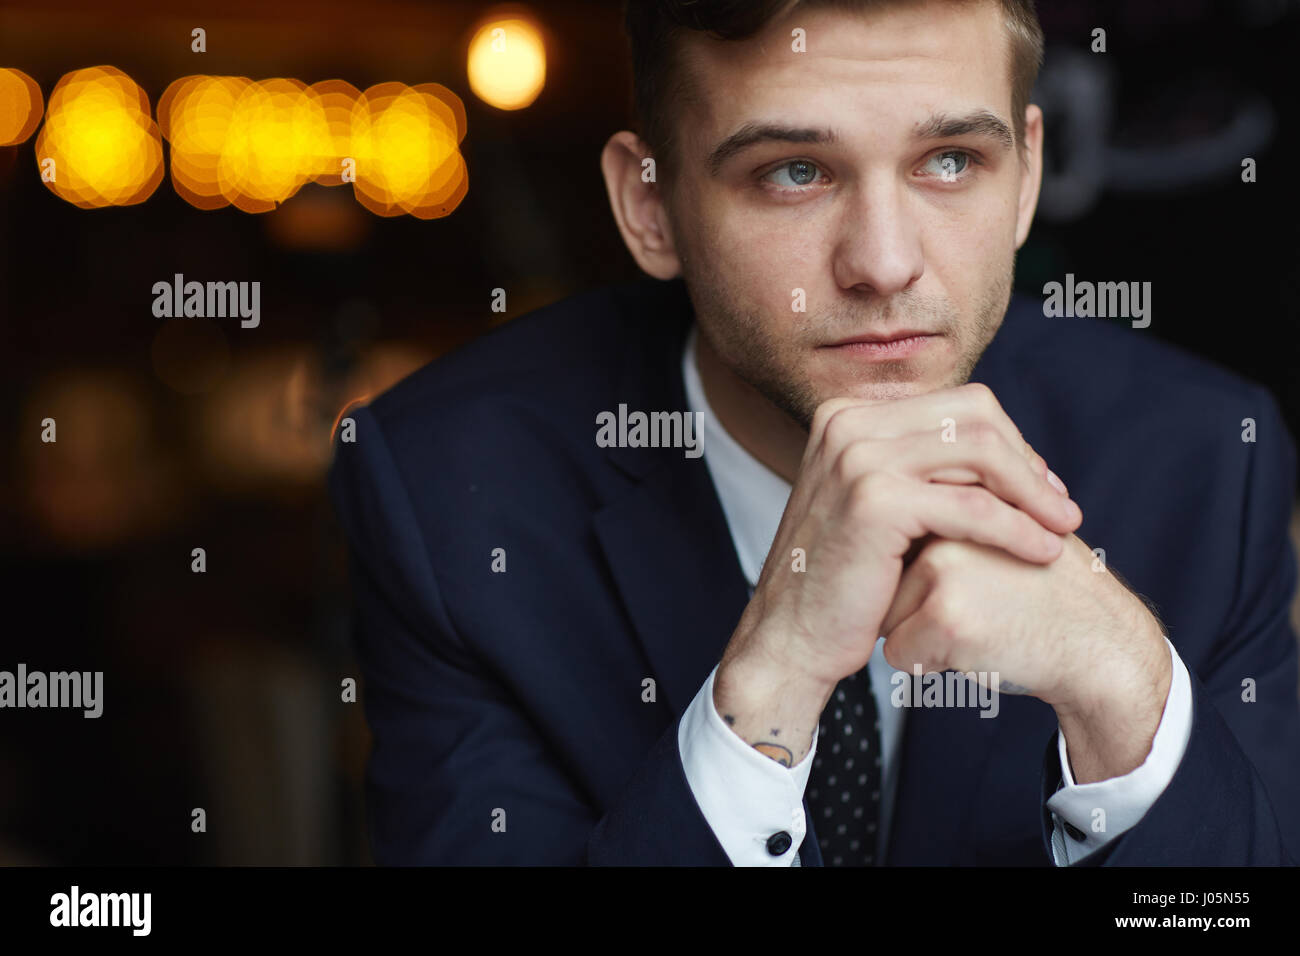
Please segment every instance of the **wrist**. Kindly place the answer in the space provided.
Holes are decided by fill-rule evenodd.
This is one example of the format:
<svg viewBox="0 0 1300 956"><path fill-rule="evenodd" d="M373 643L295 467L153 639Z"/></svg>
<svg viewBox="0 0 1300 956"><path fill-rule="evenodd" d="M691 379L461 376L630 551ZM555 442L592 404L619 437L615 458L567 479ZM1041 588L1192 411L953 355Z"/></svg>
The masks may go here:
<svg viewBox="0 0 1300 956"><path fill-rule="evenodd" d="M777 662L756 650L725 655L714 678L713 701L716 711L733 732L765 755L784 763L788 755L788 765L798 764L811 749L814 731L835 685L805 674L798 669Z"/></svg>
<svg viewBox="0 0 1300 956"><path fill-rule="evenodd" d="M1139 664L1113 665L1108 685L1086 697L1054 706L1070 758L1071 768L1077 783L1086 783L1126 775L1147 760L1171 690L1173 670L1168 649L1162 637L1158 656Z"/></svg>

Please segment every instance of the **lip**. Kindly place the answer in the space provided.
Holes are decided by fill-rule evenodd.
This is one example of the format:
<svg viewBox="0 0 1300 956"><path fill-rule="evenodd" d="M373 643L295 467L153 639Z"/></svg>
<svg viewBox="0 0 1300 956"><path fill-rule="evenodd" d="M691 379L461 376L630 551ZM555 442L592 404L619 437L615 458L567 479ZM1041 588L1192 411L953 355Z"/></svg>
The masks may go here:
<svg viewBox="0 0 1300 956"><path fill-rule="evenodd" d="M942 338L940 334L915 330L902 330L885 334L864 334L822 347L864 358L885 360L904 358L913 355Z"/></svg>
<svg viewBox="0 0 1300 956"><path fill-rule="evenodd" d="M872 344L885 344L907 338L936 335L936 333L918 329L903 329L884 333L866 333L836 342L830 343L830 347L867 343Z"/></svg>

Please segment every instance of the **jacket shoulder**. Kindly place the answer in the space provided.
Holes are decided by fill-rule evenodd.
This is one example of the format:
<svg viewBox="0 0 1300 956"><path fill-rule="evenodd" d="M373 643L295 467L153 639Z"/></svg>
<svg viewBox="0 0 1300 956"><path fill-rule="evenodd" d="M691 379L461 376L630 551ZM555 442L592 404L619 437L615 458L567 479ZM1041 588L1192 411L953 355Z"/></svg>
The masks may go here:
<svg viewBox="0 0 1300 956"><path fill-rule="evenodd" d="M1263 401L1272 415L1277 405L1266 390L1228 368L1162 340L1149 328L1134 328L1125 320L1046 316L1037 298L1015 295L999 337L1005 333L1009 344L1004 357L1014 372L1032 385L1035 392L1070 393L1074 405L1084 412L1090 407L1103 419L1115 420L1115 416L1149 419L1153 415L1186 420L1237 416L1237 420L1257 414Z"/></svg>

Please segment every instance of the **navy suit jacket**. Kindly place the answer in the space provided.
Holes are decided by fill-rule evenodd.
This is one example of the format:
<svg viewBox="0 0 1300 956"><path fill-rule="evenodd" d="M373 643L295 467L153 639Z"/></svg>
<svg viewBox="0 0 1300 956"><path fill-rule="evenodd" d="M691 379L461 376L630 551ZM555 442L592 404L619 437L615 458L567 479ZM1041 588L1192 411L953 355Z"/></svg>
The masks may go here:
<svg viewBox="0 0 1300 956"><path fill-rule="evenodd" d="M676 448L599 448L595 438L602 410L687 411L680 365L692 311L682 281L647 280L578 295L521 317L422 369L352 415L356 441L337 444L329 487L349 543L364 705L374 742L367 772L367 816L374 859L381 864L730 864L687 787L677 743L679 719L722 653L748 600L747 586L705 462ZM1190 673L1194 714L1187 750L1172 781L1141 821L1083 862L1109 865L1282 864L1300 856L1300 704L1297 700L1297 643L1287 616L1298 572L1286 531L1294 490L1295 450L1275 403L1265 390L1157 342L1150 333L1094 319L1044 317L1038 302L1017 297L972 377L989 385L1028 440L1065 480L1086 518L1078 534L1155 606ZM1000 716L983 720L975 707L909 710L886 863L907 865L1052 865L1045 800L1060 784L1054 711L1036 698L1002 696ZM812 818L800 849L803 865L822 865ZM1255 420L1255 442L1242 441L1245 418Z"/></svg>

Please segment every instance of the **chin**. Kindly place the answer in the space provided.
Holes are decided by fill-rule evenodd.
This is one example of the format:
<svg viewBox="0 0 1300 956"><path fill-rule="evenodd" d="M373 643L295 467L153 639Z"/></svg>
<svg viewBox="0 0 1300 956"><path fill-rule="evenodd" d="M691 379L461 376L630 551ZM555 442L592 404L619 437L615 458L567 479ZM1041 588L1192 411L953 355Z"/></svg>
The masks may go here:
<svg viewBox="0 0 1300 956"><path fill-rule="evenodd" d="M950 378L943 376L926 375L906 378L902 377L875 381L852 381L837 385L832 385L824 392L825 398L838 397L849 397L872 401L891 401L915 396L939 390L945 387Z"/></svg>

